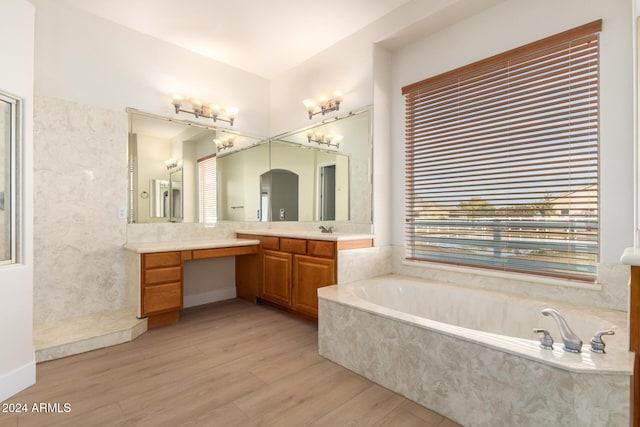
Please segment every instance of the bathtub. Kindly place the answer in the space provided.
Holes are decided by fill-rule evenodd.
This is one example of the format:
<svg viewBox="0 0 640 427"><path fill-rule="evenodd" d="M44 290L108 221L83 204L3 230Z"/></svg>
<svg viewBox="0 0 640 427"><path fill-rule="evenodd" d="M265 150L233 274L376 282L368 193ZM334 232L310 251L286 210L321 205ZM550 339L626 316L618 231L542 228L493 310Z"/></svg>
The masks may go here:
<svg viewBox="0 0 640 427"><path fill-rule="evenodd" d="M628 426L630 417L630 383L633 370L633 353L628 351L627 314L621 312L525 298L501 293L437 283L396 275L389 275L319 289L319 351L321 355L361 375L465 426L530 426L551 425L574 426ZM539 313L545 307L557 308L585 344L581 354L564 352L558 327L552 319ZM589 343L594 332L613 328L617 335L605 336L606 354L591 353ZM555 341L553 350L541 349L533 327L548 329Z"/></svg>

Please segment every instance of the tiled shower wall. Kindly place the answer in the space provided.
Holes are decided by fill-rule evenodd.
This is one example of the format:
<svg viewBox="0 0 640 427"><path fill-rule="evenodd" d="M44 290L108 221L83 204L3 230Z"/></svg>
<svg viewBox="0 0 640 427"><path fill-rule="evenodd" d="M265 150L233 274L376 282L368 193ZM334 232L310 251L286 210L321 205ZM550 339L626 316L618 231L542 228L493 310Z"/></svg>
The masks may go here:
<svg viewBox="0 0 640 427"><path fill-rule="evenodd" d="M127 206L126 194L127 182L126 162L127 140L127 113L107 110L64 100L45 97L35 97L34 107L34 323L38 324L108 310L116 310L125 307L125 267L123 245L126 234L126 219L118 219L118 208Z"/></svg>

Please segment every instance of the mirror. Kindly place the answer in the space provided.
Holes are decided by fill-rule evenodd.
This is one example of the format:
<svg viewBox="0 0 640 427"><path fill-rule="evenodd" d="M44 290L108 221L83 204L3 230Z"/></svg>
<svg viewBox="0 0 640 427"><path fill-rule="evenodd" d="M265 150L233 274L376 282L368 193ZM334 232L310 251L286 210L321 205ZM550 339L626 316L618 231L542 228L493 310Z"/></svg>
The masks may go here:
<svg viewBox="0 0 640 427"><path fill-rule="evenodd" d="M270 170L270 154L268 141L261 141L256 144L247 148L219 154L217 160L218 220L235 221L261 221L260 176Z"/></svg>
<svg viewBox="0 0 640 427"><path fill-rule="evenodd" d="M183 174L182 169L173 171L170 173L169 188L169 217L171 222L182 222L183 218L182 188Z"/></svg>
<svg viewBox="0 0 640 427"><path fill-rule="evenodd" d="M150 218L166 218L169 214L169 181L160 179L151 179L150 188Z"/></svg>
<svg viewBox="0 0 640 427"><path fill-rule="evenodd" d="M208 213L207 208L210 201L216 199L216 180L206 176L207 172L215 174L216 167L205 161L221 155L224 151L217 153L215 139L233 143L231 148L243 151L261 140L226 129L144 113L137 110L129 109L129 197L130 211L129 222L136 223L163 222L183 222L188 223L210 221L217 216ZM212 181L214 186L205 185ZM268 154L265 161L268 164Z"/></svg>
<svg viewBox="0 0 640 427"><path fill-rule="evenodd" d="M281 221L351 221L361 223L371 223L371 161L372 155L370 109L351 113L267 140L216 127L144 113L129 108L129 128L130 222ZM229 147L217 149L214 140L232 141ZM215 158L212 167L205 167L211 158ZM327 135L333 135L330 143Z"/></svg>
<svg viewBox="0 0 640 427"><path fill-rule="evenodd" d="M333 150L322 149L309 145L308 141L303 144L279 139L271 141L271 173L266 184L261 184L262 198L267 198L271 204L267 221L327 221L332 220L349 221L349 170L350 156Z"/></svg>
<svg viewBox="0 0 640 427"><path fill-rule="evenodd" d="M271 168L289 170L299 175L299 221L351 221L357 223L372 223L372 146L370 109L364 109L324 121L302 129L275 137L271 143ZM272 215L271 221L278 221L279 217ZM280 211L274 205L274 210Z"/></svg>

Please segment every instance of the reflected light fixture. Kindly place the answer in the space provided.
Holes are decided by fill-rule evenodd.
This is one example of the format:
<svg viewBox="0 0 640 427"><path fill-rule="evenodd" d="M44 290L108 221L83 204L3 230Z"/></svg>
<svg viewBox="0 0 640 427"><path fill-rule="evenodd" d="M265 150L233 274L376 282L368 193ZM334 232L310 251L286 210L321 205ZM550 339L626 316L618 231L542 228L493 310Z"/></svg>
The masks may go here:
<svg viewBox="0 0 640 427"><path fill-rule="evenodd" d="M307 110L310 120L315 115L320 114L324 115L329 112L334 111L338 111L341 104L343 100L343 93L339 90L335 90L332 97L322 96L315 100L311 99L307 99L303 100L303 104L304 104Z"/></svg>
<svg viewBox="0 0 640 427"><path fill-rule="evenodd" d="M169 170L179 167L178 166L178 161L174 158L170 158L166 160L165 159L164 163L168 171Z"/></svg>
<svg viewBox="0 0 640 427"><path fill-rule="evenodd" d="M215 122L220 121L226 122L233 126L236 116L239 111L236 107L232 107L225 109L226 117L222 117L222 108L218 105L204 102L200 99L196 98L188 98L191 105L191 110L186 109L182 109L184 98L181 94L173 94L171 102L175 109L176 114L182 112L194 115L196 118L203 117L211 119Z"/></svg>
<svg viewBox="0 0 640 427"><path fill-rule="evenodd" d="M230 148L234 146L234 143L235 137L231 136L226 136L228 137L221 138L217 138L213 140L219 152Z"/></svg>
<svg viewBox="0 0 640 427"><path fill-rule="evenodd" d="M321 131L314 131L316 130L307 132L307 138L309 143L314 142L320 145L326 145L329 147L334 147L339 148L340 145L343 139L343 136L339 135L326 134Z"/></svg>

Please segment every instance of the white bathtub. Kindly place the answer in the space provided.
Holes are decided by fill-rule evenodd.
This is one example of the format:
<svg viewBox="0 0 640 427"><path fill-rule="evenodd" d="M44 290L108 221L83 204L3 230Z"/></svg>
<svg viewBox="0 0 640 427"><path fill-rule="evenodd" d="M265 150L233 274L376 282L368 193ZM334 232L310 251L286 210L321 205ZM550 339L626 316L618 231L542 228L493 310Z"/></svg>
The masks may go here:
<svg viewBox="0 0 640 427"><path fill-rule="evenodd" d="M319 346L320 354L362 375L466 426L523 425L580 425L625 426L629 424L630 398L630 380L633 370L633 354L627 351L628 334L626 313L524 298L494 292L434 283L402 276L389 275L362 281L319 289ZM581 354L563 352L560 334L554 320L539 313L545 307L553 307L562 313L573 330L585 343ZM589 349L589 342L595 331L614 329L616 336L604 336L607 354L594 354ZM554 351L541 349L533 327L547 328L555 340Z"/></svg>

